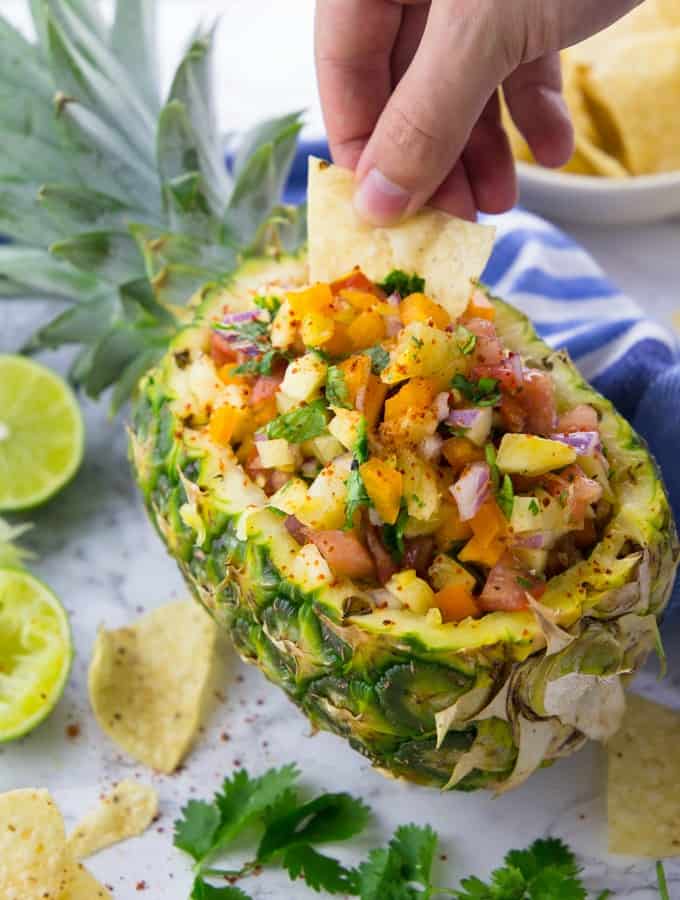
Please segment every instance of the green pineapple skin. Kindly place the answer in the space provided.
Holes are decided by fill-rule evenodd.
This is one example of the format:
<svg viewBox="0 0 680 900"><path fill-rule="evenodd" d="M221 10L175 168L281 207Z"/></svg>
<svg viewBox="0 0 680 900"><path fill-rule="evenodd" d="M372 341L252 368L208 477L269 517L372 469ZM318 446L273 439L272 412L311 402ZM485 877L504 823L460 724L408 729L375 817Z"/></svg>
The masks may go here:
<svg viewBox="0 0 680 900"><path fill-rule="evenodd" d="M187 445L185 436L192 428L173 411L169 381L185 351L205 342L206 320L224 304L225 289L231 297L239 293L239 285L272 280L282 264L304 281L304 256L279 260L250 260L226 287L205 289L194 324L178 334L164 360L142 380L135 403L130 453L150 517L197 599L229 633L241 658L254 664L300 708L314 726L342 736L384 774L439 788L445 786L455 765L470 748L478 731L478 724L456 725L437 748L434 714L450 706L484 677L499 689L511 673L546 656L527 642L521 628L514 635L505 618L486 616L482 627L490 636L484 646L471 650L450 650L430 640L425 626L418 635L388 633L362 615L346 615L326 599L323 588L307 593L283 577L273 564L266 540L240 535L237 515L229 515L205 488L199 505L206 536L199 547L196 531L181 518L188 482L209 481L210 460ZM638 613L660 615L667 601L675 570L677 537L665 492L653 460L627 423L581 377L569 361L543 344L522 314L495 298L498 329L507 346L521 351L529 364L551 369L566 406L589 401L602 413L604 442L619 447L621 460L630 460L629 471L619 475L624 480L632 474L640 490L601 551L624 561L634 548L646 548L649 568L649 604ZM587 584L580 570L560 586L566 598L587 592L591 619L600 619L605 628L616 627L606 608L611 584L619 587L634 576L613 572L605 562ZM455 785L460 791L501 785L511 773L518 755L510 724L495 717L496 726L504 735L502 750L488 769L474 769ZM581 744L577 730L568 728L562 746Z"/></svg>

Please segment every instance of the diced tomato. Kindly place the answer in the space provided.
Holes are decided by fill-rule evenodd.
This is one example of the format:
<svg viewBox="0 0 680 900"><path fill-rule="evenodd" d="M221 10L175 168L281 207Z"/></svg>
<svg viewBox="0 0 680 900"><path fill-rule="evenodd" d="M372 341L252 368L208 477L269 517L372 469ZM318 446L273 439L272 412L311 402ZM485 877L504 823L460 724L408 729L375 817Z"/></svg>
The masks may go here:
<svg viewBox="0 0 680 900"><path fill-rule="evenodd" d="M582 431L599 431L599 421L597 413L594 408L589 405L582 404L559 416L556 426L556 431L562 433L568 433Z"/></svg>
<svg viewBox="0 0 680 900"><path fill-rule="evenodd" d="M500 611L516 611L526 609L528 605L526 596L527 590L534 588L536 579L532 579L530 575L515 565L510 557L506 556L491 570L478 601L480 606L485 612Z"/></svg>
<svg viewBox="0 0 680 900"><path fill-rule="evenodd" d="M350 531L316 531L309 529L308 537L317 547L328 563L335 576L364 580L374 579L376 569L372 557L356 535Z"/></svg>
<svg viewBox="0 0 680 900"><path fill-rule="evenodd" d="M491 321L481 318L471 318L465 323L465 327L477 337L476 343L472 356L473 366L495 366L501 364L504 359L502 345L497 335L495 327Z"/></svg>
<svg viewBox="0 0 680 900"><path fill-rule="evenodd" d="M564 506L568 506L570 522L579 526L584 523L586 511L590 505L598 502L602 496L603 490L598 482L585 476L581 468L576 465L567 467L560 475L551 474L545 476L543 480L546 488L551 495L559 497Z"/></svg>
<svg viewBox="0 0 680 900"><path fill-rule="evenodd" d="M419 577L426 578L431 563L434 556L435 546L435 542L433 536L421 536L413 538L406 539L404 543L405 548L402 563L402 569L414 569Z"/></svg>
<svg viewBox="0 0 680 900"><path fill-rule="evenodd" d="M256 406L273 397L281 385L283 378L283 374L273 374L271 375L262 375L257 378L253 387L250 399L251 405Z"/></svg>
<svg viewBox="0 0 680 900"><path fill-rule="evenodd" d="M217 367L221 367L228 363L234 363L238 361L241 354L233 348L230 342L222 335L215 331L212 332L210 354Z"/></svg>
<svg viewBox="0 0 680 900"><path fill-rule="evenodd" d="M538 370L525 370L523 386L517 396L525 411L527 432L538 435L546 436L555 431L557 417L553 384L549 374Z"/></svg>
<svg viewBox="0 0 680 900"><path fill-rule="evenodd" d="M376 569L379 582L384 585L397 571L398 567L395 563L391 555L384 545L379 532L373 525L367 523L365 530L366 539L370 553Z"/></svg>
<svg viewBox="0 0 680 900"><path fill-rule="evenodd" d="M525 433L527 417L523 403L515 396L507 393L503 393L501 398L500 411L504 429L509 432L518 433Z"/></svg>

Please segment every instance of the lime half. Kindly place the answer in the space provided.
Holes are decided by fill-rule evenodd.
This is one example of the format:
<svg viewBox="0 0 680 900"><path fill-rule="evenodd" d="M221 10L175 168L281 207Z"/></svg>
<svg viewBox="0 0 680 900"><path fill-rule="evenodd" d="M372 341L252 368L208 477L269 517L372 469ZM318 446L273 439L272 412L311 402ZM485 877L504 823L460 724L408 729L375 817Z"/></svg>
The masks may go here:
<svg viewBox="0 0 680 900"><path fill-rule="evenodd" d="M73 654L69 624L65 610L51 591L28 573L15 570L0 570L0 743L23 736L37 726L53 709L61 697L69 672Z"/></svg>
<svg viewBox="0 0 680 900"><path fill-rule="evenodd" d="M68 385L55 373L34 361L18 356L0 356L0 511L14 511L36 506L50 498L72 478L81 463L83 454L83 423L77 400Z"/></svg>

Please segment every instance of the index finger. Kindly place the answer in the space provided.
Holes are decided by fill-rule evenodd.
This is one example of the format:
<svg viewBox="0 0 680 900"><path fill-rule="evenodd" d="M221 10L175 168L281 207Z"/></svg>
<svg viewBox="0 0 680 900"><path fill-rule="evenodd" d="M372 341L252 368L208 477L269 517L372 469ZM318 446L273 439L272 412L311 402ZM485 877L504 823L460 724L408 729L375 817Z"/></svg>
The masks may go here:
<svg viewBox="0 0 680 900"><path fill-rule="evenodd" d="M391 94L391 54L402 19L402 7L391 0L318 0L315 21L315 52L320 96L332 157L337 163L353 170Z"/></svg>

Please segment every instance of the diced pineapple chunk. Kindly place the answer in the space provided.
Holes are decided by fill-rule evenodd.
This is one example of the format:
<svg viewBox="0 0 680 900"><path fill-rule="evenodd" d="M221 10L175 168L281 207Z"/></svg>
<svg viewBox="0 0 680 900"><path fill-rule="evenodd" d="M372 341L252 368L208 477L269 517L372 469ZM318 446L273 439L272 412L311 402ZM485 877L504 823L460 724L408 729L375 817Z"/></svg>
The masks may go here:
<svg viewBox="0 0 680 900"><path fill-rule="evenodd" d="M543 573L547 564L549 552L545 549L538 549L517 547L513 549L513 554L521 565L529 571L539 574Z"/></svg>
<svg viewBox="0 0 680 900"><path fill-rule="evenodd" d="M309 452L313 455L324 465L330 462L345 452L345 448L341 442L335 437L331 435L322 435L308 442L309 446Z"/></svg>
<svg viewBox="0 0 680 900"><path fill-rule="evenodd" d="M312 591L324 584L331 584L334 580L334 576L327 562L319 550L312 542L302 547L297 553L291 570L291 580L304 589Z"/></svg>
<svg viewBox="0 0 680 900"><path fill-rule="evenodd" d="M425 615L434 603L434 592L427 582L417 576L415 570L411 569L396 573L386 584L385 588L401 603L402 608L408 609L416 614Z"/></svg>
<svg viewBox="0 0 680 900"><path fill-rule="evenodd" d="M535 496L515 496L510 523L512 530L516 533L542 531L557 531L568 528L569 510L560 504L558 499L550 496L546 491L538 490Z"/></svg>
<svg viewBox="0 0 680 900"><path fill-rule="evenodd" d="M279 349L284 349L292 345L295 340L299 321L296 317L290 304L288 301L284 301L278 311L273 321L270 333L271 342L273 347Z"/></svg>
<svg viewBox="0 0 680 900"><path fill-rule="evenodd" d="M290 515L297 516L300 511L307 502L307 484L301 478L293 478L286 483L274 494L269 498L268 505Z"/></svg>
<svg viewBox="0 0 680 900"><path fill-rule="evenodd" d="M530 476L538 476L574 463L577 457L576 451L571 447L565 444L533 435L508 433L503 436L497 455L497 464L500 471L510 474L518 474Z"/></svg>
<svg viewBox="0 0 680 900"><path fill-rule="evenodd" d="M344 447L350 450L354 448L359 438L361 422L363 418L362 414L355 410L348 410L337 407L332 407L335 415L329 424L328 429L332 436L336 438Z"/></svg>
<svg viewBox="0 0 680 900"><path fill-rule="evenodd" d="M274 468L291 471L296 468L300 461L300 454L298 446L290 443L284 439L273 439L275 440L259 441L256 444L259 458L261 463L264 468Z"/></svg>
<svg viewBox="0 0 680 900"><path fill-rule="evenodd" d="M279 389L274 396L277 410L280 415L282 415L301 405L300 401L288 395Z"/></svg>
<svg viewBox="0 0 680 900"><path fill-rule="evenodd" d="M332 338L334 334L334 325L332 320L325 314L317 312L310 312L303 317L300 330L303 343L309 347L320 347Z"/></svg>
<svg viewBox="0 0 680 900"><path fill-rule="evenodd" d="M428 571L431 582L435 590L439 591L450 585L461 585L472 594L476 584L476 581L473 575L455 560L445 554L439 554L433 561Z"/></svg>
<svg viewBox="0 0 680 900"><path fill-rule="evenodd" d="M410 450L402 450L399 454L399 465L404 477L403 484L403 492L406 499L408 515L421 521L428 521L436 517L440 506L441 499L435 471L432 466Z"/></svg>
<svg viewBox="0 0 680 900"><path fill-rule="evenodd" d="M317 353L310 352L291 362L287 368L280 389L287 395L295 400L307 402L315 397L320 389L325 384L327 373L327 365Z"/></svg>
<svg viewBox="0 0 680 900"><path fill-rule="evenodd" d="M457 372L466 373L469 366L469 360L462 352L454 335L419 322L413 322L400 331L397 345L391 354L390 362L381 375L382 381L391 385L416 376L435 376L441 379L443 383L448 383Z"/></svg>
<svg viewBox="0 0 680 900"><path fill-rule="evenodd" d="M346 473L343 475L331 466L327 466L317 477L310 487L301 479L293 478L269 499L269 505L299 519L303 524L315 529L330 530L341 528L344 523L346 499Z"/></svg>

